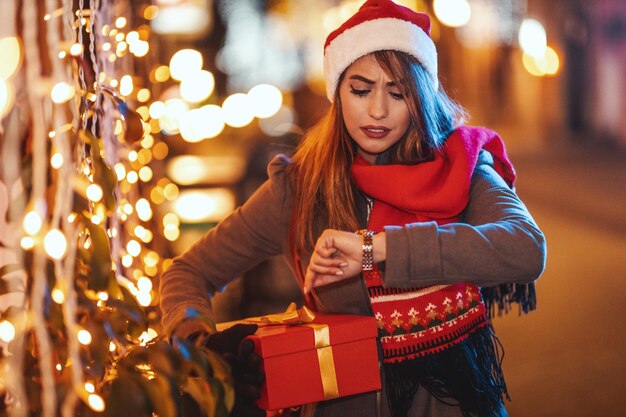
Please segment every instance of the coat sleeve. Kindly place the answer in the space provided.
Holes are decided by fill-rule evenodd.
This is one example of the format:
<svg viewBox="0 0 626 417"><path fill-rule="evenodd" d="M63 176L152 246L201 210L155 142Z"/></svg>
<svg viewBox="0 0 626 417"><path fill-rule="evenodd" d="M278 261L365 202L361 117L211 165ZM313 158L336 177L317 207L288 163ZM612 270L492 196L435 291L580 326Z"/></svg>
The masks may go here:
<svg viewBox="0 0 626 417"><path fill-rule="evenodd" d="M166 334L171 335L175 331L176 336L185 337L204 328L196 319L186 319L187 308L192 308L208 318L212 318L210 299L213 294L241 274L267 258L281 253L286 240L289 215L287 192L288 186L285 169L288 163L287 157L278 156L270 163L268 170L270 178L241 206L206 234L183 254L175 258L171 266L162 274L160 284L160 305Z"/></svg>
<svg viewBox="0 0 626 417"><path fill-rule="evenodd" d="M538 278L544 270L546 254L545 238L528 211L516 194L488 164L477 166L472 178L469 203L463 213L461 222L439 226L433 222L407 224L402 227L394 226L385 228L387 235L387 258L385 267L384 286L406 288L467 282L482 287L514 283L528 283Z"/></svg>

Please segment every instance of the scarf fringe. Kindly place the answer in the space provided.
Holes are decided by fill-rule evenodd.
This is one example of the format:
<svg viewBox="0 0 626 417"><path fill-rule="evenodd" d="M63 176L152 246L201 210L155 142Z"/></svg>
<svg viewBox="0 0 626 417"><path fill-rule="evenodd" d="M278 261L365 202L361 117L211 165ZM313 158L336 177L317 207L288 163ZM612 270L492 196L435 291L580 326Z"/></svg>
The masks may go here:
<svg viewBox="0 0 626 417"><path fill-rule="evenodd" d="M384 363L388 401L392 417L406 417L420 385L436 398L444 403L459 407L465 417L485 416L501 416L503 398L510 400L501 367L504 354L502 346L489 324L475 330L463 341L437 354L419 357L398 363Z"/></svg>
<svg viewBox="0 0 626 417"><path fill-rule="evenodd" d="M493 319L496 315L501 317L503 313L508 313L512 308L513 303L518 304L518 309L520 316L522 313L526 314L536 309L537 302L536 297L535 284L533 282L526 284L519 284L515 283L498 285L493 287L485 287L481 288L481 292L488 316Z"/></svg>

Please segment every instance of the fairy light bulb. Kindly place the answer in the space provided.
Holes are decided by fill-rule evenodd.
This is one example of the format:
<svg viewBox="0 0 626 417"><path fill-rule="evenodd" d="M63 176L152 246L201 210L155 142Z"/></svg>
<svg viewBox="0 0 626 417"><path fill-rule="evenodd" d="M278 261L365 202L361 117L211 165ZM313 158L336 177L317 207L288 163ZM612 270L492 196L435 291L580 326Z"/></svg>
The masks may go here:
<svg viewBox="0 0 626 417"><path fill-rule="evenodd" d="M25 250L29 250L33 248L35 243L33 239L34 238L28 237L30 236L25 236L20 240L20 244L21 248Z"/></svg>
<svg viewBox="0 0 626 417"><path fill-rule="evenodd" d="M70 47L70 54L73 56L77 56L82 55L83 50L83 46L77 42Z"/></svg>
<svg viewBox="0 0 626 417"><path fill-rule="evenodd" d="M124 17L118 17L115 22L115 26L119 29L120 29L126 26L127 22L127 19Z"/></svg>
<svg viewBox="0 0 626 417"><path fill-rule="evenodd" d="M10 342L14 339L15 335L15 329L11 322L4 320L0 323L0 339L6 343Z"/></svg>
<svg viewBox="0 0 626 417"><path fill-rule="evenodd" d="M86 391L90 393L94 393L95 391L95 386L90 382L86 382L84 385Z"/></svg>
<svg viewBox="0 0 626 417"><path fill-rule="evenodd" d="M88 403L90 407L93 411L100 412L104 411L105 409L105 403L102 397L94 393L93 393L88 396Z"/></svg>
<svg viewBox="0 0 626 417"><path fill-rule="evenodd" d="M83 345L87 346L88 345L92 342L92 337L90 332L84 329L82 329L78 331L77 336L78 341Z"/></svg>
<svg viewBox="0 0 626 417"><path fill-rule="evenodd" d="M58 82L52 87L51 94L52 101L55 103L60 104L64 103L70 100L75 95L75 91L74 87L65 82Z"/></svg>
<svg viewBox="0 0 626 417"><path fill-rule="evenodd" d="M135 240L130 240L127 244L126 248L129 255L136 257L140 254L141 250L141 247L139 243Z"/></svg>
<svg viewBox="0 0 626 417"><path fill-rule="evenodd" d="M140 305L144 307L148 307L151 303L152 301L152 297L150 293L148 292L139 292L136 296L137 301Z"/></svg>
<svg viewBox="0 0 626 417"><path fill-rule="evenodd" d="M99 202L103 197L103 191L101 187L97 184L91 184L87 187L86 192L88 199L92 201L93 202Z"/></svg>
<svg viewBox="0 0 626 417"><path fill-rule="evenodd" d="M65 300L65 295L63 291L62 290L58 288L54 288L51 292L51 297L54 302L58 304L63 304Z"/></svg>
<svg viewBox="0 0 626 417"><path fill-rule="evenodd" d="M21 62L21 50L20 43L17 37L6 37L4 38L0 38L0 49L2 52L2 60L0 60L0 78L5 80L14 75Z"/></svg>
<svg viewBox="0 0 626 417"><path fill-rule="evenodd" d="M137 282L137 288L142 292L147 292L151 291L153 286L152 282L149 278L145 277L141 277Z"/></svg>
<svg viewBox="0 0 626 417"><path fill-rule="evenodd" d="M131 255L125 254L127 255L123 255L121 261L122 261L122 265L127 268L131 266L133 262L133 258Z"/></svg>
<svg viewBox="0 0 626 417"><path fill-rule="evenodd" d="M41 217L37 212L33 211L29 211L25 216L23 220L23 228L25 232L29 235L33 236L37 234L40 230L42 226L42 221Z"/></svg>
<svg viewBox="0 0 626 417"><path fill-rule="evenodd" d="M133 171L131 171L127 173L126 179L130 184L134 184L137 182L139 177L138 176L137 172Z"/></svg>
<svg viewBox="0 0 626 417"><path fill-rule="evenodd" d="M129 75L124 75L120 80L120 93L124 96L130 96L132 93L134 88L133 84L133 80L131 76Z"/></svg>
<svg viewBox="0 0 626 417"><path fill-rule="evenodd" d="M153 214L152 211L150 204L148 200L144 198L140 198L137 202L135 206L137 213L138 217L143 221L147 221L151 219Z"/></svg>
<svg viewBox="0 0 626 417"><path fill-rule="evenodd" d="M50 162L51 166L55 169L59 169L63 166L64 160L63 155L57 152L52 155Z"/></svg>
<svg viewBox="0 0 626 417"><path fill-rule="evenodd" d="M120 181L124 179L126 175L126 170L123 164L122 163L118 163L114 165L114 170L116 174L117 180Z"/></svg>
<svg viewBox="0 0 626 417"><path fill-rule="evenodd" d="M111 352L115 352L117 348L116 345L112 340L109 344L109 351Z"/></svg>
<svg viewBox="0 0 626 417"><path fill-rule="evenodd" d="M47 254L52 258L58 260L62 259L65 255L67 250L67 241L65 237L62 232L57 229L51 229L46 235L44 239L44 248Z"/></svg>

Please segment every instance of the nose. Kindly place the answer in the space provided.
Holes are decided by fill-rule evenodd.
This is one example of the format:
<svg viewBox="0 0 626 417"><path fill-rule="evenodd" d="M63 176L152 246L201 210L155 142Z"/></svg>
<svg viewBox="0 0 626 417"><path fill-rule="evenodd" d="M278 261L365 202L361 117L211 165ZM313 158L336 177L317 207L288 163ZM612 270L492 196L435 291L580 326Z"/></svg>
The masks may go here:
<svg viewBox="0 0 626 417"><path fill-rule="evenodd" d="M370 117L377 120L384 119L388 114L388 104L386 99L385 92L380 89L374 89L371 94L368 109L368 113Z"/></svg>

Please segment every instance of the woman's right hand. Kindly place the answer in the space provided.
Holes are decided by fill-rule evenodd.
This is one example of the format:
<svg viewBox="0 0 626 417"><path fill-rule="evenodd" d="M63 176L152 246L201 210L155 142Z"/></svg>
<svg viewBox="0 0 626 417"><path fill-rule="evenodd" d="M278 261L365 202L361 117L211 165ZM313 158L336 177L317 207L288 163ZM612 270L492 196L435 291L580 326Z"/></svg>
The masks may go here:
<svg viewBox="0 0 626 417"><path fill-rule="evenodd" d="M361 236L354 233L332 229L326 229L320 236L317 241L315 246L306 272L304 284L304 292L306 293L314 287L326 285L356 276L362 271L362 255Z"/></svg>

